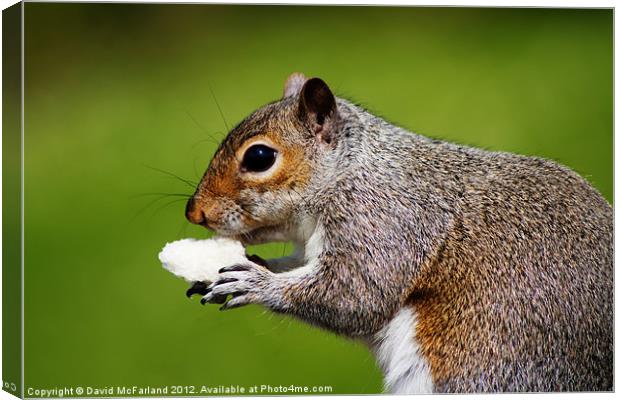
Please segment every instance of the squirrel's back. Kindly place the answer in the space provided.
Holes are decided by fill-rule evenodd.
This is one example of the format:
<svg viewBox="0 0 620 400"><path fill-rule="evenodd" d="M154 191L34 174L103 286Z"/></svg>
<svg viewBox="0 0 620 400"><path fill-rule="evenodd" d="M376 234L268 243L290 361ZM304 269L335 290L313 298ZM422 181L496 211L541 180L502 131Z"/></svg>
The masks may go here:
<svg viewBox="0 0 620 400"><path fill-rule="evenodd" d="M359 254L360 263L371 261L386 268L377 279L386 279L405 270L397 265L408 260L422 267L405 277L413 284L405 291L394 294L404 297L416 316L415 339L422 355L428 363L436 391L557 391L612 390L613 380L613 211L608 202L585 180L569 169L548 160L471 148L429 139L397 128L341 99L339 109L345 121L342 129L345 142L325 166L329 183L323 180L319 197L331 218L337 214L350 227L351 237L343 243L333 240L343 251Z"/></svg>

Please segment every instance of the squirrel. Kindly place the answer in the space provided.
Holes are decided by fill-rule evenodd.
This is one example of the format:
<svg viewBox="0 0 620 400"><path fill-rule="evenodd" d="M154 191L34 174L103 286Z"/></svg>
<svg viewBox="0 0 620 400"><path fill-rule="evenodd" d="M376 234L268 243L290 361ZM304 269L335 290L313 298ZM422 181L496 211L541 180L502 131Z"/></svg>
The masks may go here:
<svg viewBox="0 0 620 400"><path fill-rule="evenodd" d="M296 252L280 259L263 260L255 255L248 264L223 267L216 282L198 289L204 303L221 303L224 310L255 303L368 345L383 371L385 390L392 393L475 392L613 391L613 210L609 203L584 179L566 167L549 160L501 152L493 152L432 139L396 126L345 99L336 97L323 80L296 73L287 79L282 98L257 110L232 129L219 146L186 209L188 220L248 245L277 241L293 241Z"/></svg>

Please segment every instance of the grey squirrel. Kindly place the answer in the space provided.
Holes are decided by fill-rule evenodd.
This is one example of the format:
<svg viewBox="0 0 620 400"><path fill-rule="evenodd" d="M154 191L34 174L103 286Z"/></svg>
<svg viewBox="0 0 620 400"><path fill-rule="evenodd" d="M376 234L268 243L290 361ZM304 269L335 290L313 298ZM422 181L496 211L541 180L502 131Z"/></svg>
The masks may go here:
<svg viewBox="0 0 620 400"><path fill-rule="evenodd" d="M224 303L222 310L256 303L369 345L383 370L388 393L464 392L613 391L613 208L593 187L570 169L547 160L500 152L491 152L427 138L393 125L346 100L334 96L324 81L294 73L287 80L282 98L255 111L235 127L221 143L187 207L186 216L192 222L248 244L292 240L297 246L293 256L226 267L212 286L199 288L203 302Z"/></svg>

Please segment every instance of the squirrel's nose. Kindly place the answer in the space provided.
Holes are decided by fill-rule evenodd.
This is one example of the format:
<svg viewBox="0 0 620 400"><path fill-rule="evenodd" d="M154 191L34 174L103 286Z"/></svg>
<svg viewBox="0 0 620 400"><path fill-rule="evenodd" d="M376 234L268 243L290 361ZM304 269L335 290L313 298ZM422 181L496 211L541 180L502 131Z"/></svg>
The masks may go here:
<svg viewBox="0 0 620 400"><path fill-rule="evenodd" d="M188 200L185 211L185 215L189 222L200 225L206 225L206 219L205 215L203 211L200 207L196 207L196 202L193 196Z"/></svg>

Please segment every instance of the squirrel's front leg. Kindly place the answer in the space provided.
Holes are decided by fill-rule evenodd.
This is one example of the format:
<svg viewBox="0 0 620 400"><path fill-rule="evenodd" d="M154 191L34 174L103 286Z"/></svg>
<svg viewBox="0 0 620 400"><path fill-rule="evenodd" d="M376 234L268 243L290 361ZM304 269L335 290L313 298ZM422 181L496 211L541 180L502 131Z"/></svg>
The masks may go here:
<svg viewBox="0 0 620 400"><path fill-rule="evenodd" d="M285 273L275 273L260 265L250 262L245 264L227 267L220 269L220 278L207 288L208 293L202 298L201 303L216 303L218 299L232 294L232 298L220 308L225 310L251 304L260 304L275 312L289 314L317 326L352 337L364 337L375 332L382 327L398 306L398 292L390 296L391 288L385 287L378 290L376 286L371 287L363 284L351 285L352 281L363 282L356 274L366 274L361 270L349 272L350 279L338 279L317 265L309 264ZM384 296L393 300L388 302Z"/></svg>

